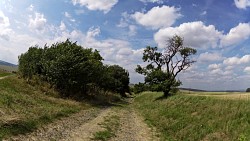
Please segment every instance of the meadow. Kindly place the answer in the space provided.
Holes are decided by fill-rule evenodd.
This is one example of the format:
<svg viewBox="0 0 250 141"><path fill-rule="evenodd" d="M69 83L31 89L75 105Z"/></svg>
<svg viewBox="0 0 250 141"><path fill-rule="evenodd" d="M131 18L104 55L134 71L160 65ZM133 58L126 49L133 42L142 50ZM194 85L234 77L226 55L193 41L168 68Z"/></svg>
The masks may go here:
<svg viewBox="0 0 250 141"><path fill-rule="evenodd" d="M239 95L248 95L245 93L229 93L221 92L223 93L215 92L181 92L178 94L170 97L166 99L160 99L163 93L157 92L144 92L135 98L135 102L133 103L133 107L143 116L145 120L148 124L156 129L160 136L161 140L188 140L192 141L195 140L222 140L226 141L237 140L250 140L250 102L248 99L244 99ZM228 94L229 98L226 97Z"/></svg>
<svg viewBox="0 0 250 141"><path fill-rule="evenodd" d="M0 80L0 140L7 137L15 135L27 133L32 131L42 126L42 125L50 123L59 118L68 116L72 114L81 111L79 110L87 109L89 106L80 102L77 102L72 100L62 99L58 97L59 94L54 89L50 88L48 84L44 83L40 83L40 84L32 82L28 84L26 81L15 76L10 76L10 77Z"/></svg>

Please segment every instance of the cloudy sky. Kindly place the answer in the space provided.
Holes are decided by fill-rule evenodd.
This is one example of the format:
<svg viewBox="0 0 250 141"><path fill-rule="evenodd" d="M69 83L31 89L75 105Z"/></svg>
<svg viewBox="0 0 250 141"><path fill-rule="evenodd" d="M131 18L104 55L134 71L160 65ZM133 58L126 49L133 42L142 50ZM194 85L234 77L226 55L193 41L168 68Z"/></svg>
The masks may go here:
<svg viewBox="0 0 250 141"><path fill-rule="evenodd" d="M157 46L162 49L167 39L176 34L184 37L184 44L197 49L198 53L194 58L197 62L188 70L183 73L178 77L183 83L183 87L189 87L208 90L245 89L250 86L250 0L144 0L43 0L39 1L27 0L0 0L0 60L7 61L16 64L18 63L18 55L27 51L30 46L38 45L42 47L45 43L50 44L56 42L63 41L69 38L73 41L77 41L82 47L93 48L99 50L104 59L106 64L118 64L129 70L132 84L143 80L143 77L135 73L134 70L137 64L142 64L141 56L142 58L143 49L147 46Z"/></svg>

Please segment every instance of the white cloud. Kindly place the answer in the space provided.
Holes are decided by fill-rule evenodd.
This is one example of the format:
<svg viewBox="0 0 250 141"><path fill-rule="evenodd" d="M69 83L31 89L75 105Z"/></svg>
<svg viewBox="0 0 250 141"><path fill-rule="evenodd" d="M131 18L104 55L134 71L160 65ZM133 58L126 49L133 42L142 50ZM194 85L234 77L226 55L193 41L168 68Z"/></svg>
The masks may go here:
<svg viewBox="0 0 250 141"><path fill-rule="evenodd" d="M213 70L220 69L221 68L221 64L210 64L208 67L208 69Z"/></svg>
<svg viewBox="0 0 250 141"><path fill-rule="evenodd" d="M250 23L239 23L238 26L235 27L231 29L227 35L224 35L221 41L221 46L227 46L235 44L247 39L250 37Z"/></svg>
<svg viewBox="0 0 250 141"><path fill-rule="evenodd" d="M198 57L198 61L204 62L213 61L219 61L223 59L222 55L221 54L216 52L214 53L205 52L205 53L200 54L199 59Z"/></svg>
<svg viewBox="0 0 250 141"><path fill-rule="evenodd" d="M228 65L232 65L230 66L234 65L238 65L243 64L250 63L250 55L246 55L240 58L236 57L232 57L228 58L223 61L223 64Z"/></svg>
<svg viewBox="0 0 250 141"><path fill-rule="evenodd" d="M72 1L74 5L79 4L82 6L86 6L89 10L97 10L104 11L104 13L108 13L111 9L118 1L119 0L72 0Z"/></svg>
<svg viewBox="0 0 250 141"><path fill-rule="evenodd" d="M222 34L222 33L215 29L214 25L210 25L208 26L204 25L204 23L200 21L198 21L194 22L184 23L177 27L171 27L160 29L154 36L154 38L159 47L164 47L168 39L175 35L178 35L184 38L184 44L195 48L206 48L210 47L214 48L217 47L219 39L221 38Z"/></svg>
<svg viewBox="0 0 250 141"><path fill-rule="evenodd" d="M127 27L129 25L130 17L130 15L126 12L124 12L121 14L122 18L120 20L119 25L118 23L117 27Z"/></svg>
<svg viewBox="0 0 250 141"><path fill-rule="evenodd" d="M177 19L181 17L181 14L179 13L180 9L179 8L171 7L165 5L161 7L158 7L160 6L154 7L146 13L136 12L130 16L135 19L137 23L147 27L149 27L153 29L163 28L164 27L168 27L174 24Z"/></svg>
<svg viewBox="0 0 250 141"><path fill-rule="evenodd" d="M250 0L234 0L236 7L240 9L247 9L245 8L250 7Z"/></svg>
<svg viewBox="0 0 250 141"><path fill-rule="evenodd" d="M0 26L2 27L6 27L10 26L9 18L6 16L4 14L1 10L0 13Z"/></svg>
<svg viewBox="0 0 250 141"><path fill-rule="evenodd" d="M249 73L250 73L250 66L249 66L245 68L244 71L244 72Z"/></svg>
<svg viewBox="0 0 250 141"><path fill-rule="evenodd" d="M4 14L1 10L0 13L0 32L1 30L0 35L0 39L3 39L7 41L10 40L10 34L13 32L11 28L10 30L10 25L9 18L6 16Z"/></svg>
<svg viewBox="0 0 250 141"><path fill-rule="evenodd" d="M137 27L134 25L130 25L129 28L129 34L128 32L129 36L135 36L137 33Z"/></svg>
<svg viewBox="0 0 250 141"><path fill-rule="evenodd" d="M204 11L199 15L203 16L207 14L207 11Z"/></svg>
<svg viewBox="0 0 250 141"><path fill-rule="evenodd" d="M71 15L67 12L65 12L64 15L65 17L70 18L71 18Z"/></svg>
<svg viewBox="0 0 250 141"><path fill-rule="evenodd" d="M163 2L163 0L140 0L141 2L146 3L155 3L162 4Z"/></svg>
<svg viewBox="0 0 250 141"><path fill-rule="evenodd" d="M62 31L66 29L66 25L61 21L60 27L60 31L61 29Z"/></svg>
<svg viewBox="0 0 250 141"><path fill-rule="evenodd" d="M40 31L44 30L47 20L45 18L43 14L39 13L35 13L35 17L34 20L31 16L29 22L29 27L33 29L39 30Z"/></svg>
<svg viewBox="0 0 250 141"><path fill-rule="evenodd" d="M31 4L28 8L29 11L33 11L34 10L34 6Z"/></svg>

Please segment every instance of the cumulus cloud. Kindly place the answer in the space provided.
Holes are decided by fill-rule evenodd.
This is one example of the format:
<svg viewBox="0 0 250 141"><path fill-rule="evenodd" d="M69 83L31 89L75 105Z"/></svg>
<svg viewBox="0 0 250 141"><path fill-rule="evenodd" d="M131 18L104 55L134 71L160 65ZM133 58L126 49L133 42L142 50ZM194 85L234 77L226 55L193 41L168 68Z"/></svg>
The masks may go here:
<svg viewBox="0 0 250 141"><path fill-rule="evenodd" d="M238 57L232 57L228 58L223 61L223 64L228 65L232 65L230 66L234 65L238 65L243 64L250 63L250 55L244 55L244 56L240 58Z"/></svg>
<svg viewBox="0 0 250 141"><path fill-rule="evenodd" d="M227 46L235 44L247 39L250 37L250 23L239 23L238 26L235 27L231 29L227 35L224 35L221 41L221 46Z"/></svg>
<svg viewBox="0 0 250 141"><path fill-rule="evenodd" d="M199 58L198 59L199 61L204 62L215 61L219 61L223 59L222 55L221 54L216 52L214 53L205 52L205 53L200 54Z"/></svg>
<svg viewBox="0 0 250 141"><path fill-rule="evenodd" d="M0 12L0 32L1 30L0 34L0 38L6 40L7 42L10 38L10 37L9 35L13 32L12 29L11 30L9 26L10 26L9 18L6 16L4 14L1 10Z"/></svg>
<svg viewBox="0 0 250 141"><path fill-rule="evenodd" d="M247 9L245 8L250 7L250 0L234 0L236 7L240 9Z"/></svg>
<svg viewBox="0 0 250 141"><path fill-rule="evenodd" d="M195 21L197 22L192 22L184 23L177 27L169 27L160 29L154 36L154 39L158 45L161 48L165 46L167 40L173 36L176 35L178 35L184 38L184 44L195 48L206 48L210 47L214 48L218 46L219 39L221 38L222 34L222 33L215 29L214 25L210 25L206 26L203 22L199 21Z"/></svg>
<svg viewBox="0 0 250 141"><path fill-rule="evenodd" d="M118 1L119 0L72 0L72 2L74 5L79 4L82 6L84 6L88 8L90 10L97 10L104 11L104 13L108 13L111 9Z"/></svg>
<svg viewBox="0 0 250 141"><path fill-rule="evenodd" d="M221 68L221 64L210 64L208 67L208 69L213 70L220 69Z"/></svg>
<svg viewBox="0 0 250 141"><path fill-rule="evenodd" d="M154 7L146 13L138 12L136 12L130 16L139 24L154 29L156 29L166 27L168 27L174 24L177 19L181 17L181 14L179 13L180 9L179 8L171 7L165 5L161 7L158 7L160 6Z"/></svg>
<svg viewBox="0 0 250 141"><path fill-rule="evenodd" d="M29 27L32 29L35 29L40 31L44 30L47 20L44 16L43 14L39 13L35 13L35 18L30 17L29 23Z"/></svg>

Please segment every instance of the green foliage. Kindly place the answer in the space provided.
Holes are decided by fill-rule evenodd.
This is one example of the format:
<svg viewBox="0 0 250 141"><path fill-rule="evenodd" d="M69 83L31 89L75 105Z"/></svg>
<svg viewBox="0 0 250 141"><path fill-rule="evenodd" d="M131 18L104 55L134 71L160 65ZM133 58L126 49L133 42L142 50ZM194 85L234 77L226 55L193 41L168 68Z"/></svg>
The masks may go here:
<svg viewBox="0 0 250 141"><path fill-rule="evenodd" d="M120 94L121 96L126 97L125 92L126 92L130 93L129 86L129 75L128 71L127 71L123 68L117 65L113 65L109 66L104 66L104 73L105 73L102 78L103 80L100 85L100 86L106 90L115 92Z"/></svg>
<svg viewBox="0 0 250 141"><path fill-rule="evenodd" d="M139 65L137 66L136 71L140 74L145 75L145 84L147 84L150 86L150 90L155 91L162 91L164 92L164 96L167 96L171 93L169 92L174 93L177 91L177 87L181 85L181 82L178 80L176 80L176 76L182 71L187 69L190 65L196 61L191 60L189 56L196 54L196 50L192 48L186 47L183 46L183 39L180 37L176 35L169 39L166 47L164 51L164 53L157 51L159 49L156 47L152 47L148 46L144 51L142 59L144 62L148 62L148 65L146 67L142 67ZM162 68L165 67L165 69Z"/></svg>
<svg viewBox="0 0 250 141"><path fill-rule="evenodd" d="M138 82L140 83L134 85L133 90L134 93L137 94L142 92L145 91L149 90L149 88L147 87L148 86L143 83Z"/></svg>
<svg viewBox="0 0 250 141"><path fill-rule="evenodd" d="M19 66L18 68L21 75L22 76L25 78L31 79L32 77L32 75L39 74L41 74L41 61L43 50L37 46L33 47L30 47L28 51L20 56L19 57Z"/></svg>
<svg viewBox="0 0 250 141"><path fill-rule="evenodd" d="M250 92L250 88L247 88L246 92Z"/></svg>
<svg viewBox="0 0 250 141"><path fill-rule="evenodd" d="M39 76L43 80L48 82L59 90L63 96L70 97L78 98L87 97L92 94L91 91L98 89L102 89L123 94L128 91L129 75L127 71L121 67L117 65L111 66L104 66L102 62L103 59L97 50L93 50L90 48L84 48L80 46L75 42L68 41L68 39L64 42L52 44L49 48L46 44L43 49L38 47L39 46L31 47L26 53L19 55L19 73L23 78L27 78L29 81L34 75Z"/></svg>

